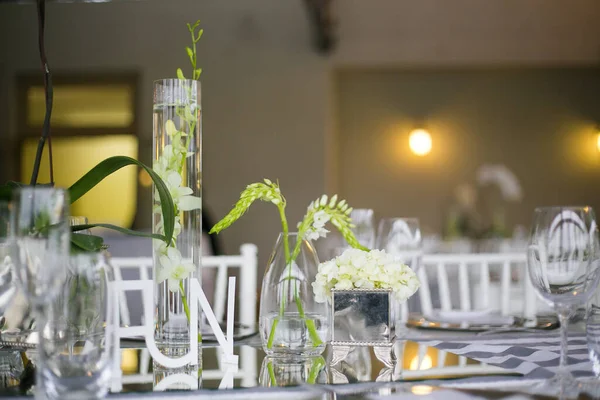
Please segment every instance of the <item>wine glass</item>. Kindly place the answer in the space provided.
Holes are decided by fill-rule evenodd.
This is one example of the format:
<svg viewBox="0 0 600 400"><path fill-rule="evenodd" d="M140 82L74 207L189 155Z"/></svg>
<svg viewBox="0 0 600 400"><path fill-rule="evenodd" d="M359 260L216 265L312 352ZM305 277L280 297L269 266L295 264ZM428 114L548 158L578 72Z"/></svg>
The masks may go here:
<svg viewBox="0 0 600 400"><path fill-rule="evenodd" d="M375 241L374 212L372 209L353 209L350 215L352 222L355 226L352 230L360 244L370 249L374 247Z"/></svg>
<svg viewBox="0 0 600 400"><path fill-rule="evenodd" d="M416 271L419 267L422 254L422 241L419 220L416 218L384 218L379 221L377 235L375 245L376 249L384 250L395 257L398 261L407 265L412 269Z"/></svg>
<svg viewBox="0 0 600 400"><path fill-rule="evenodd" d="M532 285L540 297L552 306L558 314L561 327L561 351L559 368L554 378L544 384L544 389L560 390L562 394L576 389L575 380L567 368L568 338L568 319L573 310L587 301L598 285L600 274L598 229L593 209L587 206L582 207L559 207L539 208L535 209L528 247L528 273Z"/></svg>

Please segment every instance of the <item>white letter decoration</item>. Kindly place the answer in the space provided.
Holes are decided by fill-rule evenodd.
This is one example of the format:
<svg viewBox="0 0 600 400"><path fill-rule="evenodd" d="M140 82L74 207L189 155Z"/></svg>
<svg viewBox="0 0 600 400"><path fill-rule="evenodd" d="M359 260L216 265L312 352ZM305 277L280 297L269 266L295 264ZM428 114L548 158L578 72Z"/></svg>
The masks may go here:
<svg viewBox="0 0 600 400"><path fill-rule="evenodd" d="M228 284L227 319L227 336L224 335L213 311L197 279L190 279L189 303L190 313L190 350L186 355L176 358L168 357L160 352L155 342L154 335L154 327L153 292L155 284L153 280L135 280L117 281L110 284L109 292L113 298L120 299L120 292L138 290L142 292L143 315L143 325L124 327L120 325L120 312L119 301L113 302L113 310L114 326L118 327L115 331L116 346L114 346L112 392L118 392L122 390L121 352L120 345L121 338L136 337L143 337L150 354L155 361L167 368L178 368L198 361L198 326L199 306L204 313L219 344L223 359L222 360L223 368L226 372L219 388L233 388L233 374L238 370L238 356L233 353L234 342L233 338L236 277L230 277Z"/></svg>

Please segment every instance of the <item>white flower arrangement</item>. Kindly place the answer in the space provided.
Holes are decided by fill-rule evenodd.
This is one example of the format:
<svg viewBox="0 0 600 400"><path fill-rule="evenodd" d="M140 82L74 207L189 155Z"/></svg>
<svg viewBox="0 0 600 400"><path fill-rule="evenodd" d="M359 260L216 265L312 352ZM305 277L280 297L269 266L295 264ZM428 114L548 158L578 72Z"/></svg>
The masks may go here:
<svg viewBox="0 0 600 400"><path fill-rule="evenodd" d="M376 250L366 251L354 248L349 248L341 255L331 260L324 262L319 265L315 281L312 284L316 302L326 302L331 296L331 289L349 290L354 289L391 289L394 293L396 300L403 303L416 292L420 285L419 281L414 271L407 266L397 261L394 257L382 250Z"/></svg>
<svg viewBox="0 0 600 400"><path fill-rule="evenodd" d="M299 255L302 239L315 240L326 235L329 231L325 229L325 224L329 222L339 231L348 244L354 248L369 250L360 244L352 231L353 225L350 216L352 209L345 200L338 201L338 196L334 195L330 198L325 194L309 204L305 216L298 224L298 239L294 248L290 250L288 235L289 235L287 218L285 214L286 200L280 189L279 184L268 179L263 181L250 184L241 194L239 199L233 209L210 230L210 234L219 233L241 218L255 200L259 200L272 203L277 207L281 218L285 256L291 276L295 258ZM318 334L313 320L305 316L301 299L296 292L294 296L294 301L297 305L299 314L306 322L307 329L315 347L321 345L322 341ZM282 295L280 315L272 323L266 348L272 348L276 327L283 313L287 299Z"/></svg>

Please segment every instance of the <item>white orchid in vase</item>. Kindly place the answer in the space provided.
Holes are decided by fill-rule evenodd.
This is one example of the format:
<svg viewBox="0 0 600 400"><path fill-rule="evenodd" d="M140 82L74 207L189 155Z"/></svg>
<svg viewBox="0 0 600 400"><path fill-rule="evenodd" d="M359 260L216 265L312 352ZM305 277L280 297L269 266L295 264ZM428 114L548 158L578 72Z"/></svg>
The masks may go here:
<svg viewBox="0 0 600 400"><path fill-rule="evenodd" d="M283 236L283 242L286 266L291 277L294 263L300 252L303 239L315 240L321 237L325 237L328 232L324 227L329 221L341 234L350 246L364 250L368 250L358 242L351 229L353 225L349 216L352 210L345 200L338 201L337 195L330 197L324 195L309 204L307 211L303 219L298 225L297 242L292 250L289 245L289 232L287 218L285 213L286 201L282 194L278 183L265 178L264 182L252 183L241 193L240 198L231 211L211 229L210 233L218 233L227 228L243 215L254 201L260 200L272 203L278 208L281 220ZM293 296L299 315L305 322L311 340L314 347L322 345L322 340L317 332L315 322L304 313L303 305L296 286ZM267 343L267 349L272 347L278 323L283 316L287 298L285 291L281 291L280 314L272 322Z"/></svg>

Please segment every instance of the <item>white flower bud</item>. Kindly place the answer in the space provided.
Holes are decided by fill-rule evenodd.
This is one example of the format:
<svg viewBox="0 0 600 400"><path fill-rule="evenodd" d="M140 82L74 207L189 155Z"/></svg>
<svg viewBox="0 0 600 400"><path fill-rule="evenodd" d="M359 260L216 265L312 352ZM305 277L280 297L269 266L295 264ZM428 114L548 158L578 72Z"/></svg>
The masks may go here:
<svg viewBox="0 0 600 400"><path fill-rule="evenodd" d="M348 204L344 204L342 205L344 206L340 207L340 211L344 212L345 211L347 210L348 206ZM339 208L339 203L338 206Z"/></svg>
<svg viewBox="0 0 600 400"><path fill-rule="evenodd" d="M265 178L264 181L266 184L270 186L271 184L272 186L272 181L269 181L271 180Z"/></svg>
<svg viewBox="0 0 600 400"><path fill-rule="evenodd" d="M280 200L276 198L273 198L271 201L272 203L276 205L280 203Z"/></svg>
<svg viewBox="0 0 600 400"><path fill-rule="evenodd" d="M165 124L165 130L167 135L171 137L178 132L174 122L171 120L167 120L167 121Z"/></svg>
<svg viewBox="0 0 600 400"><path fill-rule="evenodd" d="M323 194L320 200L320 206L325 206L327 203L327 199L328 201L327 195Z"/></svg>
<svg viewBox="0 0 600 400"><path fill-rule="evenodd" d="M351 211L352 213L353 208L351 207L349 208L348 208L345 212L346 215L350 215Z"/></svg>
<svg viewBox="0 0 600 400"><path fill-rule="evenodd" d="M331 208L335 207L335 206L337 199L337 194L334 194L331 198L329 203L329 207Z"/></svg>

